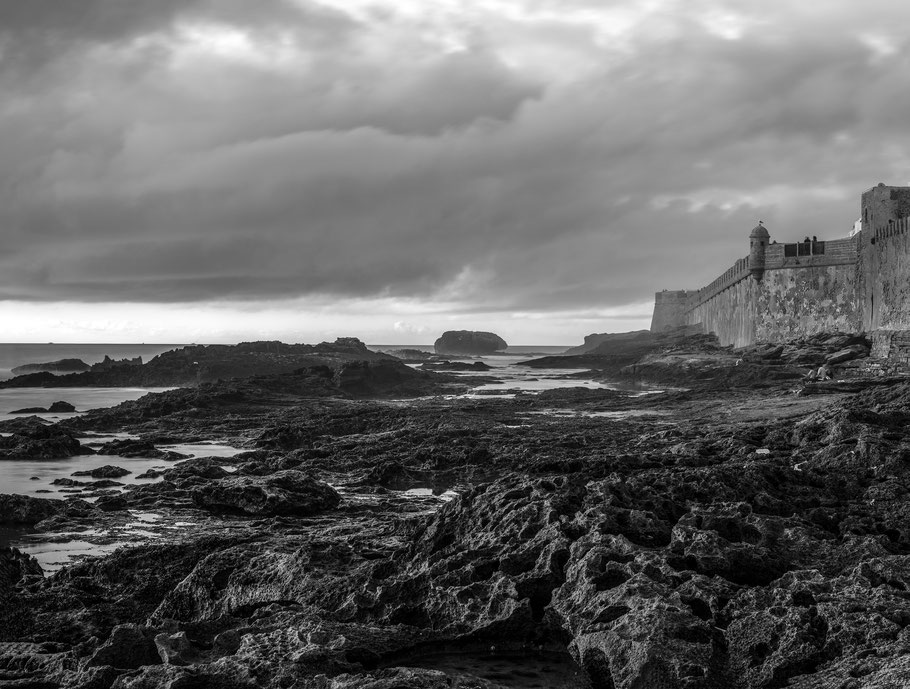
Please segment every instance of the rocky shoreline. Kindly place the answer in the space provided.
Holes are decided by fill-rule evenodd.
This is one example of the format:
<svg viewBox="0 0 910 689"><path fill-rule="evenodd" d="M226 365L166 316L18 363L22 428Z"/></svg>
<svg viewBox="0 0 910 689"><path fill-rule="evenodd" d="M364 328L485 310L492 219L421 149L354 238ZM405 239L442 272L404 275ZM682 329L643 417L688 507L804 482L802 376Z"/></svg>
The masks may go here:
<svg viewBox="0 0 910 689"><path fill-rule="evenodd" d="M1 518L42 534L80 533L100 543L137 542L44 576L37 562L12 548L0 550L0 687L304 687L342 689L509 687L670 688L897 687L910 685L910 446L907 378L854 375L831 383L802 383L775 357L736 357L722 368L750 374L717 375L718 360L699 346L660 352L646 363L649 380L684 387L658 394L581 387L488 399L452 395L471 379L433 372L348 364L210 383L151 396L48 426L36 418L0 421L4 447L77 454L87 433L124 433L143 455L173 443L216 440L245 449L234 457L171 459L148 483L120 488L76 485L68 500L0 497Z"/></svg>

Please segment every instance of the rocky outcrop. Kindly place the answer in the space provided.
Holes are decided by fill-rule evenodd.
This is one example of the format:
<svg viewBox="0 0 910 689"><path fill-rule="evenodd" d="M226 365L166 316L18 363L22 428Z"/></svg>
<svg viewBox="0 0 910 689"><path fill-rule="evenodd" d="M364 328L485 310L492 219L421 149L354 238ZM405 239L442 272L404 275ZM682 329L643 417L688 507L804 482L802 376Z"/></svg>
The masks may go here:
<svg viewBox="0 0 910 689"><path fill-rule="evenodd" d="M41 576L43 571L39 563L34 558L24 554L14 548L0 548L0 605L4 605L4 599L11 595L13 587L21 581L26 576Z"/></svg>
<svg viewBox="0 0 910 689"><path fill-rule="evenodd" d="M474 331L447 331L434 342L434 349L437 355L479 355L492 354L506 349L508 345L503 339L494 333Z"/></svg>
<svg viewBox="0 0 910 689"><path fill-rule="evenodd" d="M80 455L94 454L93 450L81 444L68 430L55 426L46 426L39 423L33 423L28 425L21 426L9 436L0 438L0 459L55 459L64 458Z"/></svg>
<svg viewBox="0 0 910 689"><path fill-rule="evenodd" d="M206 483L192 490L192 498L197 505L215 512L239 513L260 516L278 516L283 515L304 516L335 508L340 501L340 496L332 487L301 472L287 469L264 477L252 476L232 477Z"/></svg>
<svg viewBox="0 0 910 689"><path fill-rule="evenodd" d="M21 375L44 372L55 374L63 374L83 372L90 370L90 365L80 359L70 358L51 362L26 364L12 368L11 373L15 375Z"/></svg>
<svg viewBox="0 0 910 689"><path fill-rule="evenodd" d="M99 447L98 454L118 456L128 458L154 458L172 460L187 459L189 455L168 450L162 450L155 447L152 443L142 440L128 439L110 441Z"/></svg>
<svg viewBox="0 0 910 689"><path fill-rule="evenodd" d="M140 358L130 360L114 361L107 358L87 372L58 376L48 373L35 373L0 382L0 387L112 387L132 386L151 387L194 385L206 382L256 376L286 374L308 367L323 366L336 367L346 361L394 361L393 357L368 350L357 338L340 338L334 343L321 343L317 345L289 344L278 342L256 342L233 345L193 345L163 353L144 364Z"/></svg>
<svg viewBox="0 0 910 689"><path fill-rule="evenodd" d="M441 371L478 372L485 372L491 370L491 367L482 361L475 361L470 363L464 362L459 362L444 361L440 362L427 362L420 365L421 370Z"/></svg>
<svg viewBox="0 0 910 689"><path fill-rule="evenodd" d="M616 353L623 353L630 349L638 350L642 346L648 346L655 337L649 330L640 330L622 333L597 333L585 336L584 344L568 349L563 354L567 356L573 356L592 353L603 345L603 354Z"/></svg>
<svg viewBox="0 0 910 689"><path fill-rule="evenodd" d="M61 401L52 403L49 408L35 407L20 409L9 412L11 414L30 414L53 413L66 413L75 412L76 410L75 406L67 402Z"/></svg>
<svg viewBox="0 0 910 689"><path fill-rule="evenodd" d="M72 476L88 476L101 479L110 479L119 478L133 473L123 468L111 465L106 465L89 470L72 472Z"/></svg>
<svg viewBox="0 0 910 689"><path fill-rule="evenodd" d="M20 524L33 525L59 512L63 505L60 501L14 494L0 494L0 524Z"/></svg>

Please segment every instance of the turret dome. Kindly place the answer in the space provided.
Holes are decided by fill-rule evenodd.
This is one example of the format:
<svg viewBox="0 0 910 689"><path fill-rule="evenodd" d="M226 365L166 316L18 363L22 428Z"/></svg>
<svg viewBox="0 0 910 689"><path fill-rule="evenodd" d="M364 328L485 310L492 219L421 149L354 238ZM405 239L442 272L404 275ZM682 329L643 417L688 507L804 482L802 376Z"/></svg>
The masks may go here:
<svg viewBox="0 0 910 689"><path fill-rule="evenodd" d="M771 237L768 231L763 225L761 220L758 225L751 231L750 235L750 239L767 239Z"/></svg>

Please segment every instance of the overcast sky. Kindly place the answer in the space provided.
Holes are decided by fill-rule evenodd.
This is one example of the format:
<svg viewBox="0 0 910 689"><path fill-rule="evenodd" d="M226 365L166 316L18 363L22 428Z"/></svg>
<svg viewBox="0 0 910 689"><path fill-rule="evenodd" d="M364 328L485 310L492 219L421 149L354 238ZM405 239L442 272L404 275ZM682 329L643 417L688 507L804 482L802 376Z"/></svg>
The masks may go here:
<svg viewBox="0 0 910 689"><path fill-rule="evenodd" d="M432 342L444 329L492 329L514 344L577 344L585 334L648 327L654 291L705 285L746 252L748 232L762 218L775 240L845 236L858 216L859 193L877 183L910 184L910 38L910 4L881 0L828 0L824 3L641 0L11 0L0 0L0 315L5 341L230 341L269 338L309 342L351 334L373 343Z"/></svg>

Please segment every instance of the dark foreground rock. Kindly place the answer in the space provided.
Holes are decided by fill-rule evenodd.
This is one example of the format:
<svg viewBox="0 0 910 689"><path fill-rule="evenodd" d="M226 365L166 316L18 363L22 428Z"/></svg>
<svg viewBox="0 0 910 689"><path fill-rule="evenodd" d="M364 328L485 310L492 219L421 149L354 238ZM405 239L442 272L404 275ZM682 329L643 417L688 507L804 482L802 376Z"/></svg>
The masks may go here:
<svg viewBox="0 0 910 689"><path fill-rule="evenodd" d="M506 349L508 345L505 340L493 333L476 331L447 331L434 342L435 353L441 355L477 355L492 354Z"/></svg>
<svg viewBox="0 0 910 689"><path fill-rule="evenodd" d="M14 494L0 494L0 524L16 524L33 525L56 514L64 507L61 501Z"/></svg>
<svg viewBox="0 0 910 689"><path fill-rule="evenodd" d="M0 605L4 605L6 599L11 593L14 586L28 576L40 576L43 572L38 562L33 558L22 553L14 548L0 548Z"/></svg>
<svg viewBox="0 0 910 689"><path fill-rule="evenodd" d="M340 501L338 493L330 486L298 471L285 470L264 477L254 476L233 477L207 483L193 490L192 497L196 504L216 512L233 512L261 516L306 516L336 507Z"/></svg>
<svg viewBox="0 0 910 689"><path fill-rule="evenodd" d="M910 383L895 378L856 392L794 396L791 386L701 389L637 397L616 390L571 389L504 400L434 398L410 401L275 396L279 387L199 388L194 398L172 394L113 415L88 415L80 424L120 423L131 434L155 424L159 434L214 428L222 433L247 434L249 451L228 460L192 459L161 471L161 481L99 498L100 507L72 522L101 531L151 510L165 522L160 540L71 566L46 579L22 572L0 610L1 679L24 686L397 688L539 686L629 689L803 689L901 687L910 682L910 431ZM404 495L411 485L441 497ZM50 522L60 528L63 511Z"/></svg>

